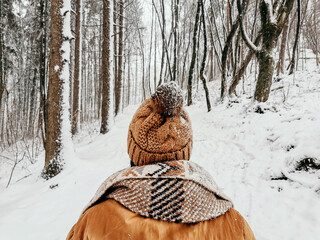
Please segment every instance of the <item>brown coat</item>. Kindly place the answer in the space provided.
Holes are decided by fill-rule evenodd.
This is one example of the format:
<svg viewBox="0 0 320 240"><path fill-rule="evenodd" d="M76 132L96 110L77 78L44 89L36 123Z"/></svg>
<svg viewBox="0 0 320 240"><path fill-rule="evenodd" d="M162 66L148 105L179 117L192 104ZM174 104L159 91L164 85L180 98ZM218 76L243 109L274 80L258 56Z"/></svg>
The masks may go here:
<svg viewBox="0 0 320 240"><path fill-rule="evenodd" d="M255 238L248 224L238 212L232 208L225 214L215 219L194 224L178 223L172 223L152 219L144 217L130 211L114 200L110 199L92 207L85 212L71 230L68 235L67 240L120 240L124 239L137 240L172 240L174 239L195 240L199 239L204 240L254 240Z"/></svg>

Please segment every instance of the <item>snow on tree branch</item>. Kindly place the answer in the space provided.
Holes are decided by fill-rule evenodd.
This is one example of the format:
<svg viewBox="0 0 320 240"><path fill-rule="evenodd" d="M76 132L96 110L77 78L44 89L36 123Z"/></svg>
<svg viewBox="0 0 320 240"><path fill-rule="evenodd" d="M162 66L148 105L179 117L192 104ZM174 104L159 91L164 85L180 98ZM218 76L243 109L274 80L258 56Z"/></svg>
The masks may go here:
<svg viewBox="0 0 320 240"><path fill-rule="evenodd" d="M246 32L243 25L243 18L245 14L245 11L244 13L240 3L240 0L237 0L237 6L239 13L239 15L240 27L243 38L249 48L253 51L257 53L257 52L261 51L261 48L258 47L251 41ZM247 0L245 3L246 4L248 4ZM246 9L246 7L243 8Z"/></svg>

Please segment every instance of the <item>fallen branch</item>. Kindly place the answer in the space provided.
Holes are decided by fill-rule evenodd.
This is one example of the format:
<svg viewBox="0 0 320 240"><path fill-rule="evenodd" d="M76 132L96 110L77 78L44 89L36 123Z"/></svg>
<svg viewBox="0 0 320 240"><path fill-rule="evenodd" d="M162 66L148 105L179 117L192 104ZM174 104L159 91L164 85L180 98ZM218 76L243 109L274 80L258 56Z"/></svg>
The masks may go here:
<svg viewBox="0 0 320 240"><path fill-rule="evenodd" d="M310 182L302 180L294 176L285 170L281 170L283 171L281 172L285 177L294 182L296 182L300 184L309 188L314 188L317 184L314 182Z"/></svg>
<svg viewBox="0 0 320 240"><path fill-rule="evenodd" d="M24 154L20 160L18 162L17 160L17 156L15 162L11 171L8 183L7 184L6 188L8 188L9 185L11 181L13 174L14 170L19 163L24 159L25 155L25 152Z"/></svg>
<svg viewBox="0 0 320 240"><path fill-rule="evenodd" d="M279 90L285 88L282 86L275 88L271 90L271 92Z"/></svg>

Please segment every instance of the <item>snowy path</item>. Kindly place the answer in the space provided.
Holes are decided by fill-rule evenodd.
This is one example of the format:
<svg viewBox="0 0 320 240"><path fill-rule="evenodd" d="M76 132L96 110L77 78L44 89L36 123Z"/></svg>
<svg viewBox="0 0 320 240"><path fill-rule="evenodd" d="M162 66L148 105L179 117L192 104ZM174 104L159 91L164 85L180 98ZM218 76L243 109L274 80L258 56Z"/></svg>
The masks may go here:
<svg viewBox="0 0 320 240"><path fill-rule="evenodd" d="M320 157L320 92L314 91L307 96L299 89L300 98L293 98L291 103L283 106L267 105L271 110L266 110L264 115L253 112L254 106L248 100L228 106L222 104L214 106L212 113L206 113L205 106L198 104L188 108L193 127L194 143L191 160L206 168L226 194L233 200L235 207L249 222L258 240L296 240L300 239L313 240L320 239L320 195L312 189L297 182L283 181L272 181L270 177L279 176L284 169L290 171L290 163L306 155ZM137 106L131 106L118 116L112 129L105 137L97 134L79 136L83 139L75 145L75 156L70 156L63 172L53 179L46 181L39 178L38 174L42 168L43 161L39 160L36 164L29 166L27 170L33 174L22 181L16 182L18 175L9 188L5 189L5 179L0 179L0 240L40 239L57 240L64 239L72 226L77 220L82 209L90 199L103 180L116 171L129 166L129 159L126 152L127 145L126 141L129 123ZM312 185L316 181L320 181L319 171L315 174L305 174L301 177ZM294 148L288 150L288 146L294 146ZM306 82L311 81L306 77Z"/></svg>

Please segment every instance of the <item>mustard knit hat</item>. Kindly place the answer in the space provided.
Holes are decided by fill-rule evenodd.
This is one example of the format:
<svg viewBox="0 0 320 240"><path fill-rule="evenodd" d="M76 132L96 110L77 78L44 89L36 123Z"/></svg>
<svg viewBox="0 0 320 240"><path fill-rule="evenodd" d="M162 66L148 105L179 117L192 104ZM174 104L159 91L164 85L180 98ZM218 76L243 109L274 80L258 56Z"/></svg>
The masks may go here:
<svg viewBox="0 0 320 240"><path fill-rule="evenodd" d="M190 158L193 141L192 134L191 123L188 114L183 108L183 98L182 91L175 82L169 82L158 87L156 91L151 97L143 102L136 112L129 126L128 141L128 153L133 164L137 166L173 160L189 160Z"/></svg>

